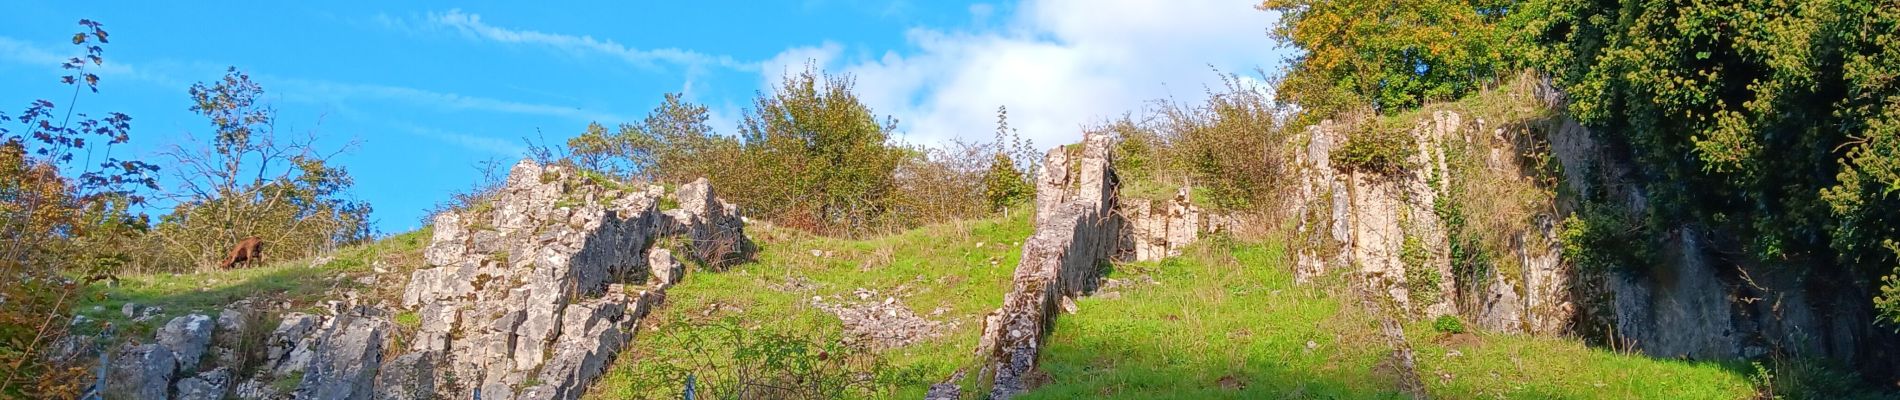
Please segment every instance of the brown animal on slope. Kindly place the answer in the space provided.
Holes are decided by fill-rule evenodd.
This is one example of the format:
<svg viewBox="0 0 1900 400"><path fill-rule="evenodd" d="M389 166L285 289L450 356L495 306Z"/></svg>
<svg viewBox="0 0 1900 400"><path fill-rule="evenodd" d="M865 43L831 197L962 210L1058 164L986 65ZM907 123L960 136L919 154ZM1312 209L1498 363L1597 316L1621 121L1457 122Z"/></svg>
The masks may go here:
<svg viewBox="0 0 1900 400"><path fill-rule="evenodd" d="M251 236L240 240L237 245L230 250L228 255L221 265L221 269L229 269L241 262L249 263L253 266L257 263L262 261L262 252L264 244L261 239L255 236Z"/></svg>

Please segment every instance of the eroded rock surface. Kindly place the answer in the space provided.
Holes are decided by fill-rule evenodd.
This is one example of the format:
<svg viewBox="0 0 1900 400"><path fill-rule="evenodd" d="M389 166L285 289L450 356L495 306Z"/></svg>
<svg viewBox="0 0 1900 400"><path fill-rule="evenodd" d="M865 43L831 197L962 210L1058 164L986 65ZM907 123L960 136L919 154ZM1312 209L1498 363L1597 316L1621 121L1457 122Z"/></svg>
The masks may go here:
<svg viewBox="0 0 1900 400"><path fill-rule="evenodd" d="M1035 233L1024 242L1021 261L1014 273L1011 291L1005 295L1003 306L988 315L978 352L988 358L988 370L994 374L990 398L1007 399L1030 389L1028 379L1032 373L1046 333L1060 311L1059 303L1065 296L1078 296L1094 290L1104 270L1101 266L1112 257L1122 237L1123 220L1115 210L1119 181L1111 165L1110 138L1097 134L1088 134L1075 155L1068 148L1058 147L1047 154L1037 182L1037 222ZM1078 158L1076 168L1071 169L1071 160Z"/></svg>
<svg viewBox="0 0 1900 400"><path fill-rule="evenodd" d="M425 255L431 267L415 271L403 302L418 311L422 322L412 351L442 354L442 374L457 377L458 384L437 391L451 397L469 397L479 390L485 398L577 399L632 338L637 323L664 296L660 291L683 278L684 270L669 250L652 247L664 236L679 237L693 257L715 267L743 261L750 248L737 207L716 197L704 179L681 186L677 197L681 209L658 211L662 188L655 186L635 189L590 184L562 166L540 166L526 161L516 165L488 210L443 214L437 218L435 235ZM650 288L640 287L652 279L656 284Z"/></svg>
<svg viewBox="0 0 1900 400"><path fill-rule="evenodd" d="M1209 228L1206 218L1212 217L1217 224L1219 217L1208 214L1190 201L1191 188L1183 187L1171 199L1164 201L1151 201L1135 200L1122 202L1122 214L1127 220L1125 244L1126 257L1134 261L1151 261L1179 255L1182 249L1195 242L1205 228Z"/></svg>
<svg viewBox="0 0 1900 400"><path fill-rule="evenodd" d="M673 257L679 250L707 266L722 267L747 260L752 250L737 207L716 197L704 179L681 186L676 210L659 211L662 189L658 186L631 187L559 166L543 166L526 160L514 166L507 181L486 204L436 216L433 239L423 252L426 264L412 272L398 311L360 304L351 291L314 313L288 312L256 325L254 311L234 307L213 317L193 314L171 321L152 344L120 350L106 383L106 392L131 398L352 399L474 398L493 399L578 399L632 340L639 320L664 299L663 290L685 279L685 265ZM412 312L420 324L399 336L392 315ZM243 366L245 376L235 376L240 360L254 360ZM654 247L663 241L674 249Z"/></svg>

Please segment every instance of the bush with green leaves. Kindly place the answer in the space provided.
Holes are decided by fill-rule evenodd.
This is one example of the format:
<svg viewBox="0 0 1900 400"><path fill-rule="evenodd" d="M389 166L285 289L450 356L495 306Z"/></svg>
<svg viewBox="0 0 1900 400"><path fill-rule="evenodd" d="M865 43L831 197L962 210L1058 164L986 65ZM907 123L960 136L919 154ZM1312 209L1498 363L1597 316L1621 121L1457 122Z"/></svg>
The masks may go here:
<svg viewBox="0 0 1900 400"><path fill-rule="evenodd" d="M1347 141L1331 153L1331 162L1335 168L1385 175L1395 175L1412 167L1411 155L1416 152L1416 139L1405 132L1373 127L1359 130L1348 136Z"/></svg>
<svg viewBox="0 0 1900 400"><path fill-rule="evenodd" d="M92 282L109 279L140 256L148 218L138 210L149 190L156 190L157 167L139 160L113 158L113 150L130 141L131 117L113 111L100 117L76 110L82 93L98 93L100 77L92 72L101 65L109 34L98 21L79 20L80 29L70 40L81 52L60 65L68 74L60 78L72 91L54 95L69 99L62 111L53 100L32 100L17 116L0 112L0 277L0 352L0 398L77 398L88 373L80 364L89 361L49 351L69 336L71 309Z"/></svg>
<svg viewBox="0 0 1900 400"><path fill-rule="evenodd" d="M1434 320L1433 325L1434 331L1449 334L1459 334L1467 332L1464 323L1458 317L1451 315L1443 315Z"/></svg>

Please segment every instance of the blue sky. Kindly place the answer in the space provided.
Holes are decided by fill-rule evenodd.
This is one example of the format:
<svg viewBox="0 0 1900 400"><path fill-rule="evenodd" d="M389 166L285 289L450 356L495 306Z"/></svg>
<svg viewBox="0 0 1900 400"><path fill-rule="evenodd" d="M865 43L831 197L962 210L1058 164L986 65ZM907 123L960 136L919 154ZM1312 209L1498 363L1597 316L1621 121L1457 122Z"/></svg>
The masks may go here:
<svg viewBox="0 0 1900 400"><path fill-rule="evenodd" d="M10 2L0 14L0 109L15 115L33 99L50 99L65 108L71 91L58 83L58 63L80 51L67 42L82 17L101 21L111 34L100 92L80 97L78 112L125 112L134 118L132 152L162 165L158 152L209 136L208 123L189 112L188 86L218 79L226 66L236 66L262 84L278 114L278 134L315 134L324 148L353 147L333 160L356 176L355 196L374 205L378 230L393 233L418 228L426 208L479 181L478 161L520 159L525 136L559 144L595 120L610 125L641 119L667 92L678 92L713 109L713 126L730 134L747 105L783 73L813 60L829 71L853 74L860 94L878 113L898 118L900 141L930 144L958 137L982 139L992 134L996 106L1009 106L1012 125L1045 147L1077 140L1082 127L1165 98L1192 101L1217 79L1211 68L1234 72L1276 69L1285 55L1265 34L1274 17L1245 0L1121 1L1049 0L994 2L827 0L785 1L650 1L438 4L431 2L191 2L191 8L168 2L73 1Z"/></svg>

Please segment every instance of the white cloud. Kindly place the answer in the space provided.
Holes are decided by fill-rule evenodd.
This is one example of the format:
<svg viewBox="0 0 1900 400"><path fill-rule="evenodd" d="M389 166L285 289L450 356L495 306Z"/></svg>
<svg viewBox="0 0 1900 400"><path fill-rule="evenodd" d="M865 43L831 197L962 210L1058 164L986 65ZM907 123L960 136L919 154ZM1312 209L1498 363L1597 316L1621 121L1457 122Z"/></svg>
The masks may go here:
<svg viewBox="0 0 1900 400"><path fill-rule="evenodd" d="M457 132L452 132L406 123L397 122L397 126L415 135L464 147L473 150L488 152L507 158L520 157L528 152L525 143L486 136Z"/></svg>
<svg viewBox="0 0 1900 400"><path fill-rule="evenodd" d="M611 113L592 111L576 107L518 102L497 99L431 91L405 87L346 83L290 78L274 78L272 83L281 88L278 92L293 100L316 101L345 101L355 98L386 99L421 106L433 107L446 110L472 110L555 117L579 121L609 124L631 121L628 117Z"/></svg>
<svg viewBox="0 0 1900 400"><path fill-rule="evenodd" d="M1274 16L1252 8L1256 0L1202 0L1161 2L1141 0L1027 0L1010 15L985 16L988 12L972 9L972 18L1002 18L997 27L968 30L912 29L906 36L913 49L854 60L836 60L846 51L834 44L785 50L761 71L767 82L776 82L782 70L773 66L813 57L832 70L855 74L858 94L879 113L897 116L908 141L934 143L957 137L984 138L993 133L997 106L1008 106L1011 125L1043 147L1079 140L1081 128L1127 112L1139 112L1148 101L1167 98L1191 102L1205 96L1203 88L1220 84L1210 65L1225 72L1248 74L1256 67L1272 70L1284 56L1265 32Z"/></svg>
<svg viewBox="0 0 1900 400"><path fill-rule="evenodd" d="M762 77L760 88L771 88L781 83L781 77L785 75L796 74L803 71L807 63L815 63L820 66L827 66L838 60L842 55L844 50L843 46L837 43L828 41L818 46L796 47L782 51L772 58L761 63Z"/></svg>
<svg viewBox="0 0 1900 400"><path fill-rule="evenodd" d="M63 69L61 65L74 57L84 55L83 50L76 47L67 48L70 52L63 54L40 47L31 42L0 36L0 60L18 64L40 66L57 75L48 75L49 79L58 76L70 75L71 71ZM87 65L90 72L99 75L104 80L126 79L145 82L170 87L184 87L184 83L168 74L145 68L136 68L130 64L117 61L108 47L104 56L105 62L98 65Z"/></svg>
<svg viewBox="0 0 1900 400"><path fill-rule="evenodd" d="M444 13L430 15L428 22L437 26L453 29L473 37L501 43L543 46L577 55L598 54L614 57L644 68L655 68L661 63L697 68L717 66L740 70L752 70L756 65L737 61L728 56L715 56L693 51L673 48L651 49L630 48L611 40L604 40L585 35L580 36L498 27L483 22L481 15L465 13L458 9L452 9ZM405 24L385 21L385 26L400 26Z"/></svg>

